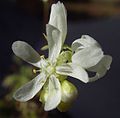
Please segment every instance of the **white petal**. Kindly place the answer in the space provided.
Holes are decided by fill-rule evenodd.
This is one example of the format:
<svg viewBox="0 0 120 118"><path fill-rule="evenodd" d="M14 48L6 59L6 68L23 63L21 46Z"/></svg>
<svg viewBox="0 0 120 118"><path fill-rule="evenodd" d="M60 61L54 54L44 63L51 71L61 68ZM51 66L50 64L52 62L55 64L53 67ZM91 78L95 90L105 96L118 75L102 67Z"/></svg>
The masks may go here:
<svg viewBox="0 0 120 118"><path fill-rule="evenodd" d="M72 44L72 50L73 52L79 50L77 49L82 49L88 47L95 46L100 47L100 46L97 41L88 35L82 35L80 39L75 40Z"/></svg>
<svg viewBox="0 0 120 118"><path fill-rule="evenodd" d="M63 75L67 75L75 78L80 80L85 83L87 83L89 80L87 72L80 66L78 65L73 64L69 63L71 64L66 64L59 66L56 67L56 72L59 74Z"/></svg>
<svg viewBox="0 0 120 118"><path fill-rule="evenodd" d="M78 51L77 52L73 54L72 58L72 62L75 64L79 65L86 69L87 68L89 68L95 65L101 60L103 56L103 52L102 49L96 46L90 46L92 47L87 47Z"/></svg>
<svg viewBox="0 0 120 118"><path fill-rule="evenodd" d="M34 78L34 79L27 83L16 91L14 95L13 94L14 99L16 99L18 101L24 102L29 100L33 98L40 90L46 81L47 78L45 74L43 73L40 74Z"/></svg>
<svg viewBox="0 0 120 118"><path fill-rule="evenodd" d="M90 82L94 81L102 77L106 74L107 70L109 70L112 60L112 57L108 55L105 55L100 61L98 64L88 69L89 71L96 72L96 75L95 76L90 78Z"/></svg>
<svg viewBox="0 0 120 118"><path fill-rule="evenodd" d="M84 68L88 68L95 65L100 61L103 56L103 52L100 46L97 42L96 40L95 40L91 37L87 35L83 35L80 39L75 40L72 44L72 51L76 53L74 54L73 55L72 59L73 63L79 64Z"/></svg>
<svg viewBox="0 0 120 118"><path fill-rule="evenodd" d="M12 45L12 49L15 54L15 55L19 57L25 61L37 67L41 67L39 66L40 56L29 44L25 43L27 42L20 41L15 41Z"/></svg>
<svg viewBox="0 0 120 118"><path fill-rule="evenodd" d="M66 10L63 4L63 3L58 2L57 4L53 4L51 8L51 10L49 24L55 27L61 32L62 42L63 44L66 36L67 30L67 20L66 15L67 17L66 12Z"/></svg>
<svg viewBox="0 0 120 118"><path fill-rule="evenodd" d="M40 63L38 63L40 68L47 68L45 67L49 65L48 64L47 60L43 57L45 56L41 56L41 60L38 62Z"/></svg>
<svg viewBox="0 0 120 118"><path fill-rule="evenodd" d="M45 111L48 111L56 108L60 102L61 100L61 86L59 80L53 75L51 75L49 79L49 90L48 97L45 103L45 108L44 106Z"/></svg>
<svg viewBox="0 0 120 118"><path fill-rule="evenodd" d="M46 26L47 37L49 50L49 58L51 62L55 62L57 57L58 57L61 50L62 44L62 40L60 36L60 31L54 27L48 24Z"/></svg>

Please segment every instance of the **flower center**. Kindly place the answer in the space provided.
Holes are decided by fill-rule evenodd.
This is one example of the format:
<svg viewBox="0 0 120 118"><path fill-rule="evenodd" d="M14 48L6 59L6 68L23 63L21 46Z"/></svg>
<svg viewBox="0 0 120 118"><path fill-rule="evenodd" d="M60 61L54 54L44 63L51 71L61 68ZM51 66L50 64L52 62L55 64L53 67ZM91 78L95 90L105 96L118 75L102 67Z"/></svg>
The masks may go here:
<svg viewBox="0 0 120 118"><path fill-rule="evenodd" d="M46 68L46 72L50 75L54 73L55 73L55 67L50 65Z"/></svg>

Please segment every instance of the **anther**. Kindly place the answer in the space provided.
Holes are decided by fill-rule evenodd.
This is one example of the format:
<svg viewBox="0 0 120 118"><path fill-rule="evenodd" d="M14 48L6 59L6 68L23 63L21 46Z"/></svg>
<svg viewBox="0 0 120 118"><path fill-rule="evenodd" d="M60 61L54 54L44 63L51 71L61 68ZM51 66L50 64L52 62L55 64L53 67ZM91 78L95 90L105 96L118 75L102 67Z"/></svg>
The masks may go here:
<svg viewBox="0 0 120 118"><path fill-rule="evenodd" d="M32 69L34 70L32 70L35 75L37 72L40 72L40 70Z"/></svg>

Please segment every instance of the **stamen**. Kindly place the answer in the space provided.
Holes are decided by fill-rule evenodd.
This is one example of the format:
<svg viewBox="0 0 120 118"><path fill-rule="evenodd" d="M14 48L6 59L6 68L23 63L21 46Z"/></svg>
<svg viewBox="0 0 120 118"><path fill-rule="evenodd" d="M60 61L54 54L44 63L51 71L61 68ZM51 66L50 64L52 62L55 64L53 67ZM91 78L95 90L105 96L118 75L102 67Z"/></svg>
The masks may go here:
<svg viewBox="0 0 120 118"><path fill-rule="evenodd" d="M35 75L37 73L41 71L39 70L34 69L32 70Z"/></svg>
<svg viewBox="0 0 120 118"><path fill-rule="evenodd" d="M43 35L47 41L47 36L44 32Z"/></svg>

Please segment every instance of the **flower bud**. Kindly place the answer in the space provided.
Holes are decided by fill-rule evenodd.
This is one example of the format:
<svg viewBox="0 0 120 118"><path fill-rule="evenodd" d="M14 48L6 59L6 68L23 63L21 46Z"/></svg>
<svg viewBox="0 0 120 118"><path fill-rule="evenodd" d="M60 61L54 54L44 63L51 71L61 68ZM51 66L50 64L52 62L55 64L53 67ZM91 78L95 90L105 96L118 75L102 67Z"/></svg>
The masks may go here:
<svg viewBox="0 0 120 118"><path fill-rule="evenodd" d="M48 97L48 90L47 89L43 89L42 91L41 89L39 101L43 103L43 105L46 101Z"/></svg>
<svg viewBox="0 0 120 118"><path fill-rule="evenodd" d="M70 82L66 80L64 80L64 82L63 80L61 84L62 92L62 99L60 103L57 108L58 110L62 112L66 112L72 105L77 96L78 92L76 87Z"/></svg>
<svg viewBox="0 0 120 118"><path fill-rule="evenodd" d="M70 82L66 80L65 80L61 83L62 91L62 101L65 102L71 102L75 100L77 96L78 92L76 87Z"/></svg>
<svg viewBox="0 0 120 118"><path fill-rule="evenodd" d="M66 102L66 103L61 101L57 108L60 112L65 112L69 109L70 109L73 103L74 102Z"/></svg>

